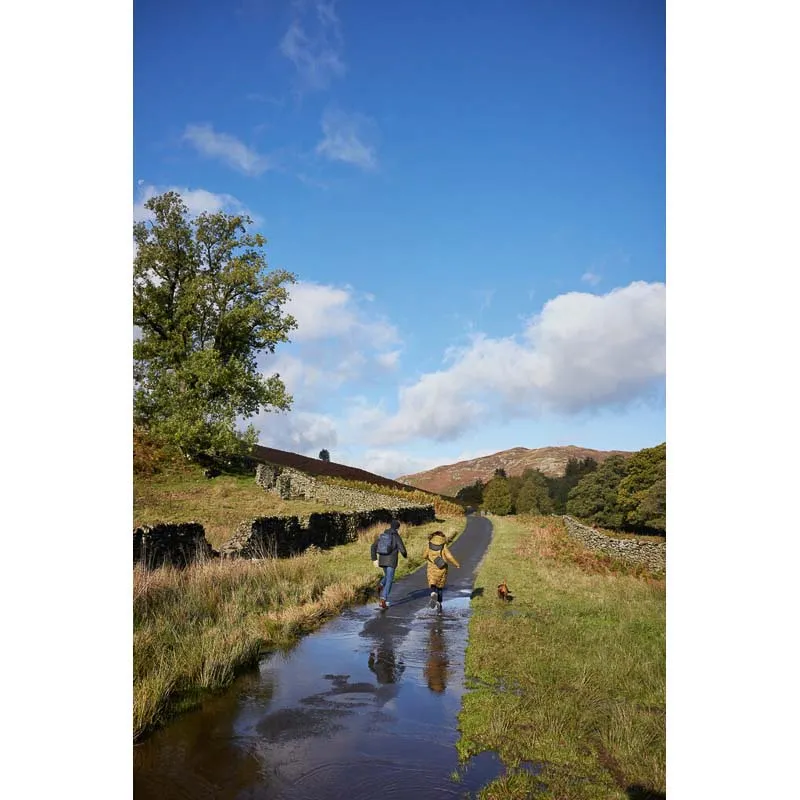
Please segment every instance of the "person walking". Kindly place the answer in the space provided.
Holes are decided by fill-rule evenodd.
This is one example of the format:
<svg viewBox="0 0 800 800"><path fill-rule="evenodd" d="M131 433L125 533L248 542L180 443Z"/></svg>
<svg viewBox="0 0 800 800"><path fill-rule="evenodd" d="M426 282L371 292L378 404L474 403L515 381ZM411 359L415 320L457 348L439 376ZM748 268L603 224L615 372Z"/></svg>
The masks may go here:
<svg viewBox="0 0 800 800"><path fill-rule="evenodd" d="M423 555L423 560L427 562L427 581L430 587L430 608L435 608L441 613L443 590L446 584L448 572L448 562L460 569L460 564L446 546L446 537L442 531L435 531L430 536Z"/></svg>
<svg viewBox="0 0 800 800"><path fill-rule="evenodd" d="M380 534L371 546L370 557L376 566L383 569L384 575L381 581L379 604L382 609L386 609L389 605L388 601L391 590L398 561L398 552L407 560L407 550L399 533L400 521L394 518L390 523L390 527Z"/></svg>

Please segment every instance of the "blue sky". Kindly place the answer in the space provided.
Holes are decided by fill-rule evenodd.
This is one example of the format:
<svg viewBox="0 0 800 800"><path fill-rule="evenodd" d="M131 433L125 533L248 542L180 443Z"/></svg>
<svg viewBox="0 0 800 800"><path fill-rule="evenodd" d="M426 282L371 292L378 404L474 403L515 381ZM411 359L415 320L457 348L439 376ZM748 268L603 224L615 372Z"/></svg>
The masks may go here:
<svg viewBox="0 0 800 800"><path fill-rule="evenodd" d="M134 8L134 216L141 218L146 197L169 188L181 190L191 210L247 211L267 238L268 264L296 273L290 309L300 324L291 341L260 362L267 375L279 371L296 400L290 414L261 414L255 421L264 444L316 456L323 446L339 461L394 476L507 448L563 444L635 450L665 441L665 36L663 3L644 1L374 3L363 0L217 3L136 1Z"/></svg>

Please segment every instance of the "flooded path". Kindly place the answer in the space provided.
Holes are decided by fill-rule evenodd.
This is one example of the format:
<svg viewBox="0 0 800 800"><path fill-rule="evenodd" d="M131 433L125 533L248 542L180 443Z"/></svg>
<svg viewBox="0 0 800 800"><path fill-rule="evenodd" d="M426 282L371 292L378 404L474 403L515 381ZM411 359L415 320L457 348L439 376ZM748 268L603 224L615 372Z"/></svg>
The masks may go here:
<svg viewBox="0 0 800 800"><path fill-rule="evenodd" d="M491 538L491 524L483 517L467 517L465 530L451 548L462 568L451 568L441 615L429 608L424 568L394 584L387 612L378 611L375 603L349 609L317 631L304 637L290 653L270 655L255 671L237 680L227 692L206 702L202 709L185 715L134 748L134 795L137 800L283 798L302 800L397 798L460 798L496 777L499 765L493 757L479 759L454 782L451 775L458 769L456 723L463 693L464 655L474 572Z"/></svg>

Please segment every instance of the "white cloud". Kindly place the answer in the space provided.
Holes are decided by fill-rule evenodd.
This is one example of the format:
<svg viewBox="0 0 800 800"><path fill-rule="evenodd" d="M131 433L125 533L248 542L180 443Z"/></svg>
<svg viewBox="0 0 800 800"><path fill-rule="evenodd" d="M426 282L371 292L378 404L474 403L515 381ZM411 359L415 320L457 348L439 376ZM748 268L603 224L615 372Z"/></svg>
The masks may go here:
<svg viewBox="0 0 800 800"><path fill-rule="evenodd" d="M598 284L602 278L599 275L595 274L590 271L586 271L581 277L581 280L588 283L593 286Z"/></svg>
<svg viewBox="0 0 800 800"><path fill-rule="evenodd" d="M397 412L391 416L375 412L365 432L374 444L400 443L419 437L442 441L453 440L471 426L498 419L535 417L544 412L574 414L627 403L639 398L665 377L665 284L637 282L602 295L574 292L556 297L528 322L518 337L495 339L477 334L467 347L450 351L448 368L424 375L413 385L401 388Z"/></svg>
<svg viewBox="0 0 800 800"><path fill-rule="evenodd" d="M397 369L399 357L402 351L398 350L377 354L375 360L380 366L387 370Z"/></svg>
<svg viewBox="0 0 800 800"><path fill-rule="evenodd" d="M298 73L299 87L303 90L318 90L326 88L334 78L344 75L346 68L342 57L343 45L340 22L336 14L334 1L326 3L319 0L315 2L294 2L294 16L289 28L281 41L280 52L293 63Z"/></svg>
<svg viewBox="0 0 800 800"><path fill-rule="evenodd" d="M399 341L396 327L382 319L369 316L360 305L352 289L300 281L290 287L290 298L285 308L298 321L298 327L292 334L292 340L296 342L348 337L361 344L368 343L374 348L389 346Z"/></svg>
<svg viewBox="0 0 800 800"><path fill-rule="evenodd" d="M203 189L192 189L174 186L161 187L140 181L137 199L134 205L134 221L143 221L152 218L152 214L144 206L144 202L155 196L170 191L178 192L186 204L191 216L196 216L204 212L215 213L221 211L246 215L256 220L256 216L250 212L237 198L228 194L216 194Z"/></svg>
<svg viewBox="0 0 800 800"><path fill-rule="evenodd" d="M316 457L321 448L331 449L337 447L338 439L336 424L329 415L306 411L294 411L289 413L263 413L251 421L260 431L259 441L262 445Z"/></svg>
<svg viewBox="0 0 800 800"><path fill-rule="evenodd" d="M327 396L331 391L337 390L348 381L357 380L368 366L368 359L365 354L357 350L343 351L340 347L332 348L318 348L302 351L302 358L287 352L288 345L282 354L270 357L268 374L278 373L290 393L295 399L295 406L308 407L314 399Z"/></svg>
<svg viewBox="0 0 800 800"><path fill-rule="evenodd" d="M183 138L195 147L198 152L206 157L218 159L246 175L256 176L261 174L273 166L271 160L266 156L257 152L230 134L215 132L212 125L207 124L191 124L187 125Z"/></svg>
<svg viewBox="0 0 800 800"><path fill-rule="evenodd" d="M350 114L337 110L329 110L324 113L321 123L324 137L317 145L316 152L330 160L348 163L365 170L374 170L377 166L376 147L368 142L374 128L374 122L364 115L358 114Z"/></svg>
<svg viewBox="0 0 800 800"><path fill-rule="evenodd" d="M400 350L386 351L400 343L396 328L366 307L366 301L350 288L304 282L299 282L289 287L290 299L285 308L298 320L299 326L291 335L291 342L279 347L275 354L262 354L260 366L266 376L278 373L294 400L292 410L281 418L297 438L306 420L305 413L317 414L332 403L341 408L347 404L349 410L364 404L360 401L346 400L336 394L348 384L351 392L355 383L373 384L385 373L389 362L395 361ZM271 427L264 434L274 431L276 423L266 416L261 418ZM343 423L349 431L353 429L349 417Z"/></svg>
<svg viewBox="0 0 800 800"><path fill-rule="evenodd" d="M385 477L394 478L403 475L424 471L433 468L442 462L434 459L410 455L399 451L370 449L366 451L358 460L360 467L366 470Z"/></svg>

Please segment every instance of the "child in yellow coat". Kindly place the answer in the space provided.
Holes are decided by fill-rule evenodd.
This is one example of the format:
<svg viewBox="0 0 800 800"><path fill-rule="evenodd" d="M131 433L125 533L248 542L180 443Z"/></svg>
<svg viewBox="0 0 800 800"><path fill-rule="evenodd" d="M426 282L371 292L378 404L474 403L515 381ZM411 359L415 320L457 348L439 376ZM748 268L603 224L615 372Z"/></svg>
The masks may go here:
<svg viewBox="0 0 800 800"><path fill-rule="evenodd" d="M441 531L435 531L430 536L422 558L427 562L427 581L431 589L430 598L430 607L442 611L442 591L446 584L448 569L448 562L459 569L460 565L447 547L445 534Z"/></svg>

